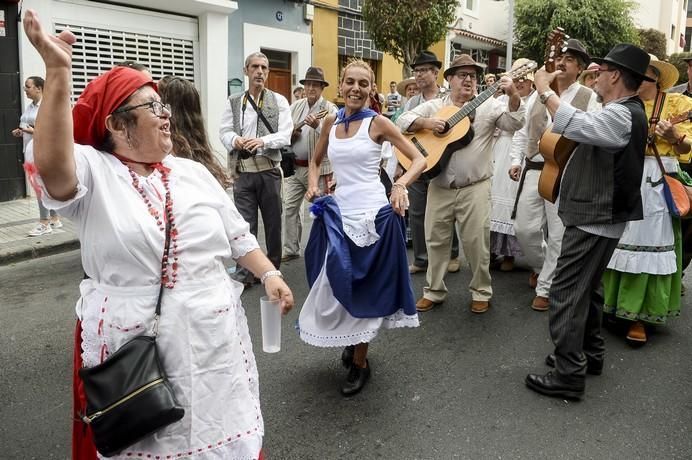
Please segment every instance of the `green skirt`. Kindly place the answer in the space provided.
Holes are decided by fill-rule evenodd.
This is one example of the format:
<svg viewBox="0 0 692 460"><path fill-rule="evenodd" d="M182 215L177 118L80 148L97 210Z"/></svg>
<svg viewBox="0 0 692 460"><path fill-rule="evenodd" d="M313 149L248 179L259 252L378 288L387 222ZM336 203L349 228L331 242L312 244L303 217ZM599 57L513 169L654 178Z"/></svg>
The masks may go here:
<svg viewBox="0 0 692 460"><path fill-rule="evenodd" d="M680 220L673 218L673 230L677 269L676 273L665 275L623 273L609 269L603 274L604 292L604 312L614 314L620 318L635 321L637 320L654 324L664 324L668 317L679 316L681 304L682 245Z"/></svg>

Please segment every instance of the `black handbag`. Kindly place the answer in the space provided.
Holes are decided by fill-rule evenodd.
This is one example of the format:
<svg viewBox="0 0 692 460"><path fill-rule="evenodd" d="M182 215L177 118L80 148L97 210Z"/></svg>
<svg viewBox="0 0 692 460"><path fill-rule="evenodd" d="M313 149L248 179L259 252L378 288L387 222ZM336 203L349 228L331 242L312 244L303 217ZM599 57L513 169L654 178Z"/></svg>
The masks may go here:
<svg viewBox="0 0 692 460"><path fill-rule="evenodd" d="M281 159L280 166L283 172L283 177L286 178L295 175L295 153L291 149L287 148L281 148Z"/></svg>
<svg viewBox="0 0 692 460"><path fill-rule="evenodd" d="M159 359L156 342L164 284L162 281L154 315L154 324L151 335L138 336L127 342L103 362L93 367L79 369L79 375L83 383L87 402L86 413L81 415L82 421L90 425L94 442L99 453L106 457L113 456L140 440L164 427L182 419L185 412L176 400ZM162 264L167 260L170 243L170 219L166 221L166 240Z"/></svg>

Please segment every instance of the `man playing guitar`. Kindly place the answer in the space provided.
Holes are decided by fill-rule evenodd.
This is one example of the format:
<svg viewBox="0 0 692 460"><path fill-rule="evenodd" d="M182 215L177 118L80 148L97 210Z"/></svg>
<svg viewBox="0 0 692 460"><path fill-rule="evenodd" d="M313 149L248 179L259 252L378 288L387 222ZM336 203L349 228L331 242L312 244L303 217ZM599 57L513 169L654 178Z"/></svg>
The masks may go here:
<svg viewBox="0 0 692 460"><path fill-rule="evenodd" d="M529 279L530 286L535 289L536 295L532 303L532 309L539 311L547 311L549 307L548 296L561 246L564 227L557 214L557 205L542 198L538 192L538 183L544 160L538 149L538 143L543 133L551 124L543 102L535 91L527 100L526 123L523 128L515 133L511 150L512 164L509 173L511 178L520 182L514 226L516 236L532 272ZM555 62L557 69L561 71L555 79L561 100L585 111L592 111L601 108L594 92L578 83L577 78L591 60L585 48L578 40L570 39ZM525 161L523 175L521 160ZM545 251L543 244L544 239L547 244Z"/></svg>
<svg viewBox="0 0 692 460"><path fill-rule="evenodd" d="M288 261L299 257L302 226L301 211L304 195L307 190L309 163L321 132L322 120L326 115L337 112L336 106L322 98L323 89L330 84L324 78L324 71L318 67L309 67L306 72L305 79L299 81L304 87L306 97L295 102L290 107L294 128L291 139L291 147L295 155L295 173L284 180L284 202L285 234L282 261ZM320 188L324 194L328 192L329 182L332 176L332 169L329 160L325 158L322 162L320 168Z"/></svg>
<svg viewBox="0 0 692 460"><path fill-rule="evenodd" d="M425 219L426 243L429 261L424 292L416 306L419 311L426 311L445 300L447 289L444 283L455 220L460 226L460 238L472 272L472 278L469 286L472 298L471 310L477 314L487 311L492 293L489 269L490 255L489 247L490 233L490 179L492 175L492 144L495 128L515 131L524 124L524 107L511 77L504 76L500 86L509 97L509 103L503 103L492 97L476 108L472 123L473 139L466 145L452 153L449 162L439 175L430 181ZM447 120L433 116L446 106L462 107L476 96L476 88L483 69L468 55L462 53L443 74L450 87L450 93L443 98L430 100L403 114L396 122L408 132L427 130L440 133L446 130Z"/></svg>

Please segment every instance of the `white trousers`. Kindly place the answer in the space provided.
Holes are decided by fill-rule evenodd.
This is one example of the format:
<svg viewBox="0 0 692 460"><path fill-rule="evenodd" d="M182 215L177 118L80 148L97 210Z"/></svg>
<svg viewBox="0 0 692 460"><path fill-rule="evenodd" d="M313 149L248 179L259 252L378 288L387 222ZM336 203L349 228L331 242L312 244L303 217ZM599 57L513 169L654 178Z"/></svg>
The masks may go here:
<svg viewBox="0 0 692 460"><path fill-rule="evenodd" d="M561 247L564 230L564 226L558 215L558 206L542 198L538 193L538 183L541 171L529 169L526 173L523 189L519 198L514 226L515 233L527 262L534 272L539 274L536 290L536 296L548 297Z"/></svg>

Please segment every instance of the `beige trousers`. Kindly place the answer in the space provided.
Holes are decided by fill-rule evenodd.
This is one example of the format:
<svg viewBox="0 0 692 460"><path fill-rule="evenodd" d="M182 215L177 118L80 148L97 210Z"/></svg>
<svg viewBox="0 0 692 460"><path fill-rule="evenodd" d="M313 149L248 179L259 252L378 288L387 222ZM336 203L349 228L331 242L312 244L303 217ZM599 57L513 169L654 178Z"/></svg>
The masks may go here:
<svg viewBox="0 0 692 460"><path fill-rule="evenodd" d="M426 244L429 260L423 297L436 303L444 301L448 291L444 281L448 266L452 237L456 221L459 227L459 238L472 273L469 289L473 300L486 301L492 297L491 277L489 272L490 254L490 218L491 180L487 179L480 182L458 189L443 188L431 183L428 189L425 223Z"/></svg>
<svg viewBox="0 0 692 460"><path fill-rule="evenodd" d="M284 233L283 256L292 255L300 255L300 244L302 236L302 225L304 201L304 196L307 190L308 182L308 174L309 168L296 165L294 175L284 179L283 203L284 229ZM323 193L327 193L328 189L328 180L332 174L320 176L319 185L320 189Z"/></svg>

